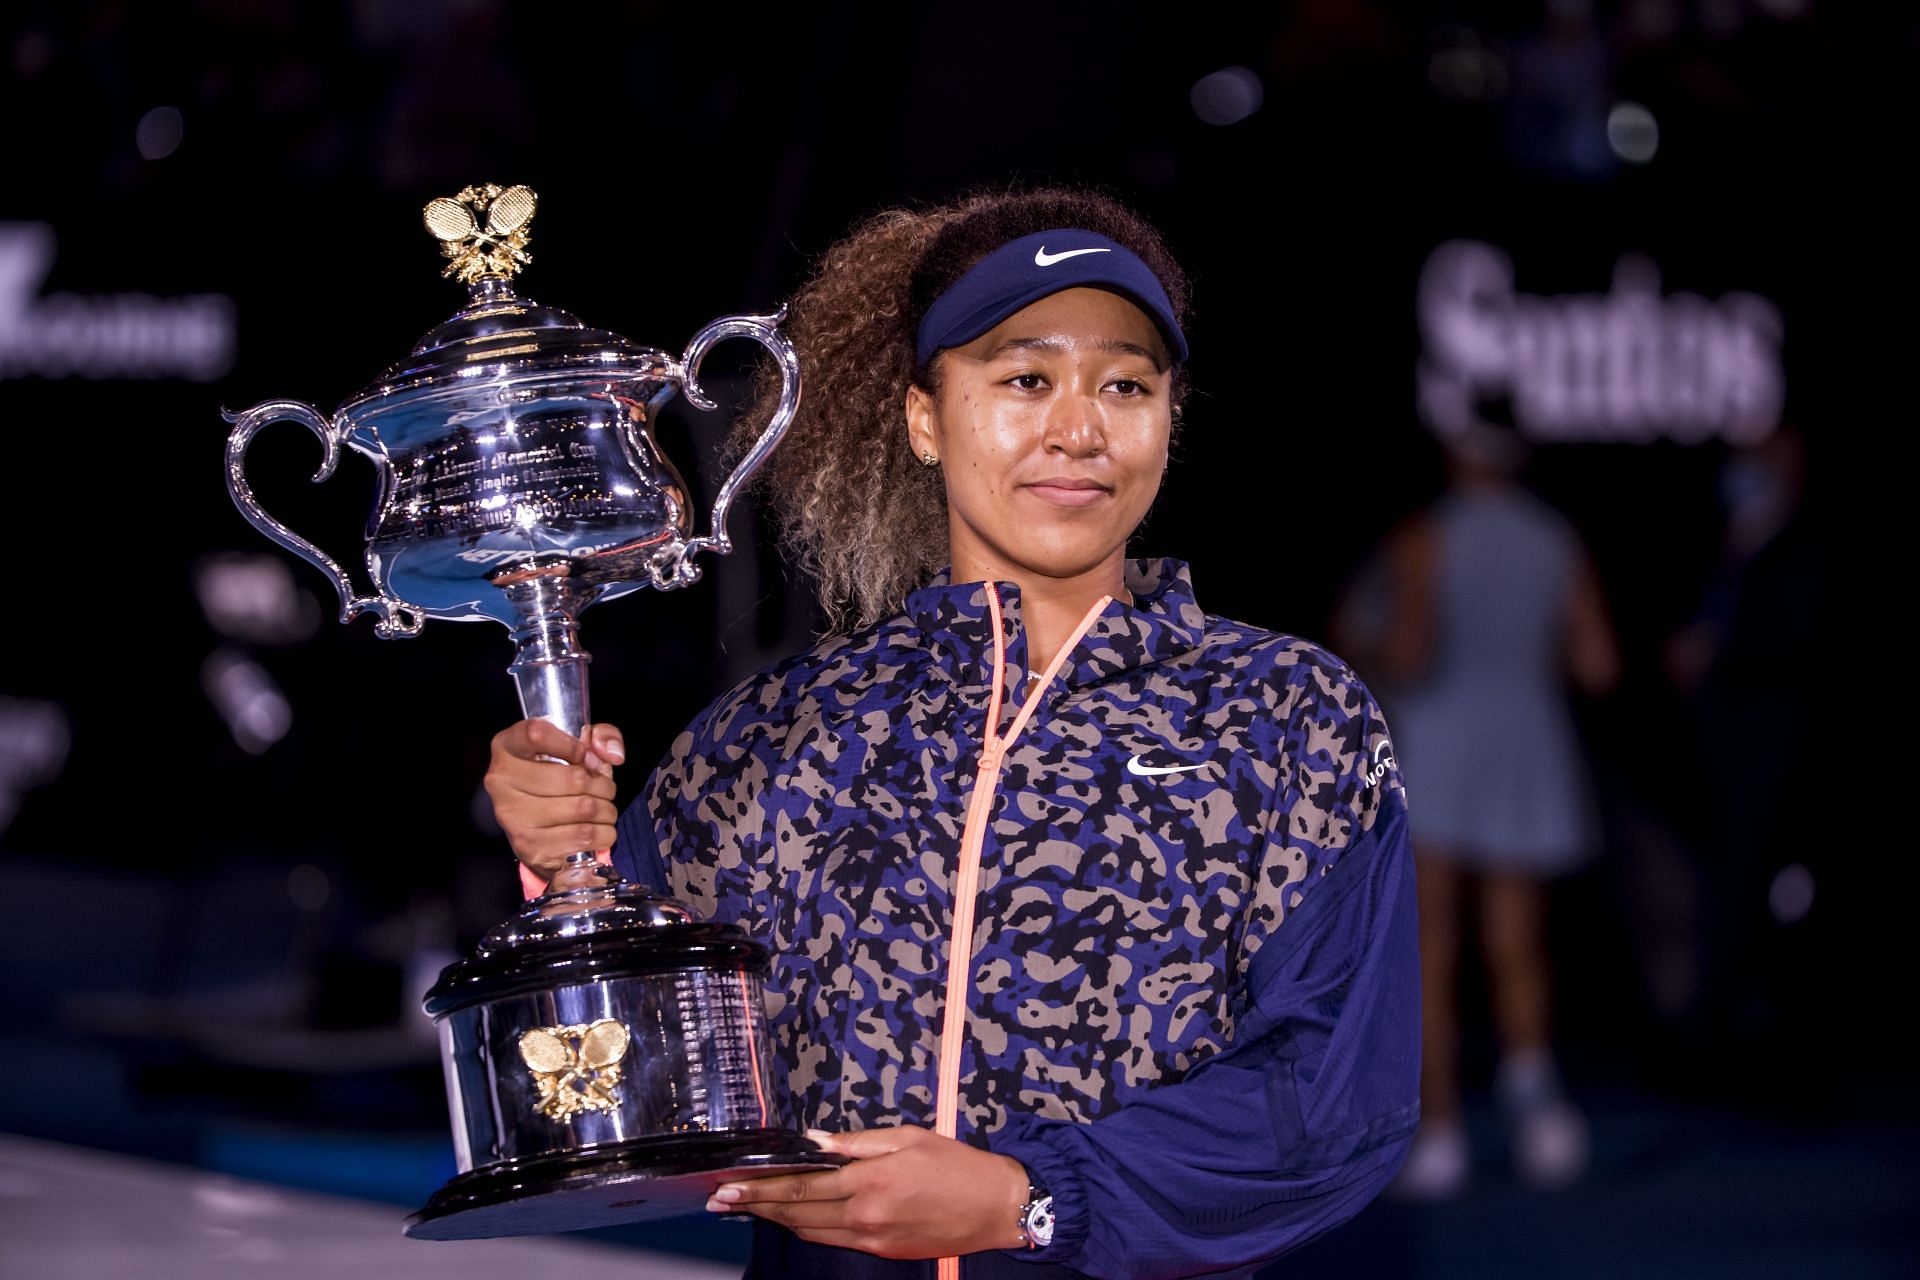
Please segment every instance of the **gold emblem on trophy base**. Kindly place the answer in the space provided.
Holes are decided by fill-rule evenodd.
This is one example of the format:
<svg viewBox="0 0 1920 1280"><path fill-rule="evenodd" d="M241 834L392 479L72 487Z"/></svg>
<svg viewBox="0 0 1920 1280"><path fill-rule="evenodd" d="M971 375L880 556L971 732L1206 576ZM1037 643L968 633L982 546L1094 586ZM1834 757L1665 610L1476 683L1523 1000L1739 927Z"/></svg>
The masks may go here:
<svg viewBox="0 0 1920 1280"><path fill-rule="evenodd" d="M426 205L422 215L428 229L442 244L442 251L450 261L442 276L456 276L469 286L482 279L509 279L532 259L524 250L530 236L529 225L537 203L536 193L524 185L502 188L491 184L467 187L453 197L437 198Z"/></svg>
<svg viewBox="0 0 1920 1280"><path fill-rule="evenodd" d="M533 1076L540 1093L533 1110L555 1121L570 1123L576 1114L588 1110L614 1111L620 1103L614 1091L621 1079L620 1063L630 1047L630 1031L618 1020L603 1018L589 1024L535 1028L520 1035L519 1052Z"/></svg>

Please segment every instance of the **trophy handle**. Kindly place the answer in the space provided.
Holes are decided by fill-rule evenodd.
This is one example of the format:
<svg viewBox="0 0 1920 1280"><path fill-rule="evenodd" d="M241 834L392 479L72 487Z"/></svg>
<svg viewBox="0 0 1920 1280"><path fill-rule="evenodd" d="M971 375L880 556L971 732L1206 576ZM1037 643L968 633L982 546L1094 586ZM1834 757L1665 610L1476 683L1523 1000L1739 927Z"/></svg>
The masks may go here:
<svg viewBox="0 0 1920 1280"><path fill-rule="evenodd" d="M698 384L698 371L710 346L732 337L750 337L771 351L783 375L780 397L771 421L722 486L714 501L708 536L691 539L654 566L655 586L664 588L688 585L699 580L702 569L692 561L695 554L709 550L721 555L729 554L733 547L725 529L728 510L737 490L752 476L789 427L800 405L800 371L797 355L790 340L777 328L786 318L786 305L769 315L738 315L719 318L694 335L682 359L684 389L689 402L706 411L717 407Z"/></svg>
<svg viewBox="0 0 1920 1280"><path fill-rule="evenodd" d="M226 474L228 493L245 518L267 537L318 567L335 586L341 605L340 622L347 623L364 611L376 615L376 632L381 638L410 637L419 634L426 616L422 612L377 588L378 595L357 595L341 566L317 546L296 534L267 513L254 496L244 476L244 456L255 434L265 425L285 419L306 425L321 441L324 451L323 463L311 479L318 484L332 476L339 459L345 426L330 421L311 406L294 400L265 401L239 414L222 409L222 418L235 425L227 443Z"/></svg>

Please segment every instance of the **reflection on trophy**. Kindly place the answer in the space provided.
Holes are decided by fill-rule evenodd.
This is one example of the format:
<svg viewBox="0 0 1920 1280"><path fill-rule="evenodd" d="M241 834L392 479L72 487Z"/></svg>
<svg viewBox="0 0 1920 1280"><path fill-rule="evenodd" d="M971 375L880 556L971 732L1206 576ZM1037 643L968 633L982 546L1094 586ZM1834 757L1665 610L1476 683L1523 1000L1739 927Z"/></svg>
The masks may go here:
<svg viewBox="0 0 1920 1280"><path fill-rule="evenodd" d="M501 621L517 646L512 671L524 711L577 736L588 722L587 655L577 644L577 617L586 606L649 586L669 590L698 580L697 552L730 552L724 521L733 496L783 435L799 403L799 364L774 315L725 317L701 329L678 360L516 295L510 279L523 266L536 197L529 188L480 186L428 204L424 217L471 301L329 418L301 401L272 401L229 415L228 491L251 524L325 572L340 594L342 622L370 612L382 637L416 636L428 618ZM842 1164L790 1128L791 1107L773 1077L760 988L771 957L735 926L698 921L685 906L627 880L582 850L520 914L493 928L472 957L449 966L424 1001L439 1030L459 1171L407 1225L413 1238L452 1239L568 1230L696 1211L721 1181ZM685 483L653 441L652 421L676 390L711 410L696 378L710 345L740 335L771 350L784 379L774 418L718 492L709 535L695 538ZM381 478L365 553L373 593L359 595L336 561L264 512L244 478L243 457L256 431L283 418L309 427L326 451L315 482L331 477L344 444L373 461Z"/></svg>

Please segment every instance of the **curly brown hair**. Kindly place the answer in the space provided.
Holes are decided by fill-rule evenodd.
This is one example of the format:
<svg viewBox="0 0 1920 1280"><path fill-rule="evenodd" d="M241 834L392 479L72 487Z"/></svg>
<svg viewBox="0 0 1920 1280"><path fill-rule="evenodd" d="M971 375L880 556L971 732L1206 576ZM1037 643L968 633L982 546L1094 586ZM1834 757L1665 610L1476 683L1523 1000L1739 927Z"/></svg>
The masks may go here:
<svg viewBox="0 0 1920 1280"><path fill-rule="evenodd" d="M824 254L812 276L790 302L785 328L800 358L804 392L796 419L758 474L790 557L812 575L831 631L866 626L901 609L904 598L948 562L947 506L941 473L913 456L904 426L905 396L910 383L937 395L942 354L917 367L914 339L922 317L939 296L980 259L1012 239L1054 228L1080 228L1104 235L1136 253L1158 277L1184 329L1189 309L1189 281L1155 227L1121 202L1095 190L1051 187L975 194L932 209L891 208L867 218ZM757 379L753 407L735 424L729 455L740 456L770 419L779 393L778 376L768 365ZM1176 366L1170 389L1176 429L1186 392L1185 371Z"/></svg>

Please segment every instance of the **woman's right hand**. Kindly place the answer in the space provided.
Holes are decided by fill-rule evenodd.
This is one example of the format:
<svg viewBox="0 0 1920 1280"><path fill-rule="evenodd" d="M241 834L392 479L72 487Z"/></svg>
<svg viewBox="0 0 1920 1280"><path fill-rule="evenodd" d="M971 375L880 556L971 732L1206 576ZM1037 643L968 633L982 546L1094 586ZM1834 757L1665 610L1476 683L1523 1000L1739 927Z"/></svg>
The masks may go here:
<svg viewBox="0 0 1920 1280"><path fill-rule="evenodd" d="M609 724L587 725L577 740L543 719L525 719L500 732L492 740L491 764L483 780L497 819L518 859L543 880L550 880L571 852L611 848L618 816L612 767L625 761L621 732ZM564 765L542 757L564 759Z"/></svg>

